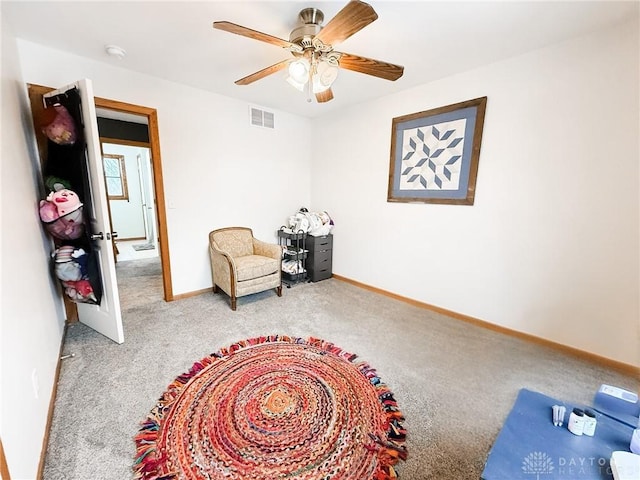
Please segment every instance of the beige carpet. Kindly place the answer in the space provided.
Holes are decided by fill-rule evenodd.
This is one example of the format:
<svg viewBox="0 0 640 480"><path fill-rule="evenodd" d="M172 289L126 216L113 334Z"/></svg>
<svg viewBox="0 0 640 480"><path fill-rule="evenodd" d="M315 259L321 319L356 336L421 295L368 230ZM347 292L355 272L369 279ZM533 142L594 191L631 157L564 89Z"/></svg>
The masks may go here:
<svg viewBox="0 0 640 480"><path fill-rule="evenodd" d="M44 474L45 480L121 480L130 478L134 447L133 439L136 429L169 383L197 360L238 340L269 334L284 334L303 337L313 336L326 339L368 361L394 393L406 417L408 460L399 466L400 480L436 479L441 480L479 479L485 458L520 388L525 387L568 401L588 403L602 382L638 390L638 380L547 348L483 329L331 279L313 284L300 284L285 290L281 299L272 291L238 299L238 310L232 313L226 295L209 293L169 303L162 301L162 286L158 259L117 263L126 342L119 346L79 323L69 327L64 351L76 356L63 362Z"/></svg>

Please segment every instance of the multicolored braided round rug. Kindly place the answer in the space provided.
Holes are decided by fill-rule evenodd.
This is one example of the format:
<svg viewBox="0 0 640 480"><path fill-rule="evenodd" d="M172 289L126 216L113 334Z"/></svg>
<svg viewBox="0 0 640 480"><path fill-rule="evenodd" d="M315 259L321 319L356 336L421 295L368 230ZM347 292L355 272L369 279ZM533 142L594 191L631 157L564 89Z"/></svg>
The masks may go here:
<svg viewBox="0 0 640 480"><path fill-rule="evenodd" d="M137 456L134 466L135 478L150 480L188 479L261 480L289 479L304 480L386 480L398 477L393 467L407 456L402 416L391 393L368 364L328 342L314 338L304 339L281 336L267 336L242 341L209 356L194 364L190 371L175 379L153 409L136 436Z"/></svg>

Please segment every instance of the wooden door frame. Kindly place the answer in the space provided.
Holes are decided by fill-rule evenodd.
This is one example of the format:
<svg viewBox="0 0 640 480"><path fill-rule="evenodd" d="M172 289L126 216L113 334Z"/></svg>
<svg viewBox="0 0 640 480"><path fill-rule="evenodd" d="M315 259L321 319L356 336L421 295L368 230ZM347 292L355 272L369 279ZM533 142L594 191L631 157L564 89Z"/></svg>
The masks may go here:
<svg viewBox="0 0 640 480"><path fill-rule="evenodd" d="M153 184L155 192L156 205L157 231L162 269L164 296L165 301L174 301L171 279L168 239L162 166L160 150L158 122L156 109L98 97L95 97L95 107L147 117L149 137L149 148L151 152L151 160L153 171Z"/></svg>
<svg viewBox="0 0 640 480"><path fill-rule="evenodd" d="M0 440L0 478L2 478L2 480L11 480L11 479L6 458L3 447L1 437Z"/></svg>
<svg viewBox="0 0 640 480"><path fill-rule="evenodd" d="M158 121L156 109L98 97L94 97L95 107L146 117L149 135L149 148L151 152L151 161L153 168L153 186L155 191L157 223L157 232L162 269L164 300L168 302L174 300L171 278L168 238L162 168L159 137ZM42 104L42 96L55 88L32 84L27 84L34 122L34 127L42 166L46 158L46 138L38 128L36 117L44 108ZM75 304L65 301L65 307L67 311L67 321L77 321L77 311L73 308Z"/></svg>

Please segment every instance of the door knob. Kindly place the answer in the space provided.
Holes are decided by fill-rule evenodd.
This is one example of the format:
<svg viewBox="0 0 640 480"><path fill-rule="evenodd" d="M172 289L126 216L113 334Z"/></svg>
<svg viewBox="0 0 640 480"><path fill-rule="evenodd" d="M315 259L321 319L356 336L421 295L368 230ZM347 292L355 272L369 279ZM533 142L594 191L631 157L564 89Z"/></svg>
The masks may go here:
<svg viewBox="0 0 640 480"><path fill-rule="evenodd" d="M104 238L104 236L102 232L101 232L97 234L91 234L90 237L91 240L103 240Z"/></svg>
<svg viewBox="0 0 640 480"><path fill-rule="evenodd" d="M116 232L112 232L111 237L112 235L113 240L114 239L118 237L118 233Z"/></svg>

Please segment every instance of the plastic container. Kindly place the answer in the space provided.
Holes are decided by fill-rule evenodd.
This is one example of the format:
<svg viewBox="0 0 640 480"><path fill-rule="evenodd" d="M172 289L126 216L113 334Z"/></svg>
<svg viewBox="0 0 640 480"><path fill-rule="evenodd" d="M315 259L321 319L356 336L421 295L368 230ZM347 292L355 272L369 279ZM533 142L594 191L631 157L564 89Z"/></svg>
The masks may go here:
<svg viewBox="0 0 640 480"><path fill-rule="evenodd" d="M591 410L584 410L584 425L583 434L589 436L594 436L597 424L597 420L595 412Z"/></svg>
<svg viewBox="0 0 640 480"><path fill-rule="evenodd" d="M575 435L579 436L583 435L584 429L585 420L584 411L578 408L574 408L571 413L569 417L568 430Z"/></svg>

